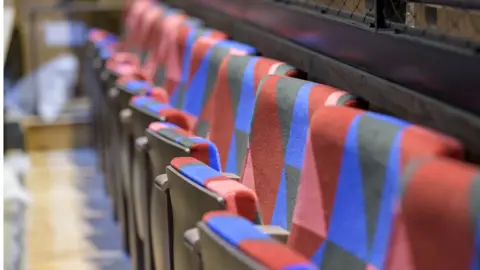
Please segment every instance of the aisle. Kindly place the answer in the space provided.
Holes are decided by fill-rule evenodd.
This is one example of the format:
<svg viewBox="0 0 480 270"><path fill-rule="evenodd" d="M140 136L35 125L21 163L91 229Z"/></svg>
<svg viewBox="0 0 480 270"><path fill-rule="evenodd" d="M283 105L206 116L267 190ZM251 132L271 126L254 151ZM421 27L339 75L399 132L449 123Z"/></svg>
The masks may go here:
<svg viewBox="0 0 480 270"><path fill-rule="evenodd" d="M31 154L31 167L26 176L26 185L30 192L33 202L30 206L27 215L26 249L27 248L26 269L31 270L126 270L131 268L128 259L120 248L119 233L111 215L111 205L104 192L102 179L95 166L96 162L94 152L90 150L76 150L74 151L40 152Z"/></svg>

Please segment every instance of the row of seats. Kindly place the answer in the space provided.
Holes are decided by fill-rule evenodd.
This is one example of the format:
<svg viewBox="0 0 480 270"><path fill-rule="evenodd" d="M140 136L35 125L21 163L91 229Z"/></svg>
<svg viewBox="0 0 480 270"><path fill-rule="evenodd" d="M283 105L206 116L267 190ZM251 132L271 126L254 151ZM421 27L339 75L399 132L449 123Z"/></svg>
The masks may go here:
<svg viewBox="0 0 480 270"><path fill-rule="evenodd" d="M108 193L112 199L115 216L121 229L125 249L131 257L134 269L176 269L180 270L201 269L427 269L480 269L480 168L462 161L464 148L456 139L393 117L368 111L368 103L345 91L306 80L308 75L287 63L263 57L253 46L228 39L227 33L205 27L201 20L188 16L185 12L148 0L125 1L124 28L121 38L98 28L89 32L85 66L96 86L87 89L93 104L94 134Z"/></svg>

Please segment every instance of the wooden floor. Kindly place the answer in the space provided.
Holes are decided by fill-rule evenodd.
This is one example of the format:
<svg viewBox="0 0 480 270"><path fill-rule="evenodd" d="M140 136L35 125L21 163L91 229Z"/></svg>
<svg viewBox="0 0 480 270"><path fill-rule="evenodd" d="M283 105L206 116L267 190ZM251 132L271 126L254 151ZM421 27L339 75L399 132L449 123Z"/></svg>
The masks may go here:
<svg viewBox="0 0 480 270"><path fill-rule="evenodd" d="M103 186L103 180L96 166L95 153L91 150L84 150L49 152L35 152L30 154L31 166L26 177L26 185L33 200L27 212L26 251L26 269L30 270L104 270L126 270L131 268L127 257L120 248L119 232L111 215L111 205L105 194Z"/></svg>

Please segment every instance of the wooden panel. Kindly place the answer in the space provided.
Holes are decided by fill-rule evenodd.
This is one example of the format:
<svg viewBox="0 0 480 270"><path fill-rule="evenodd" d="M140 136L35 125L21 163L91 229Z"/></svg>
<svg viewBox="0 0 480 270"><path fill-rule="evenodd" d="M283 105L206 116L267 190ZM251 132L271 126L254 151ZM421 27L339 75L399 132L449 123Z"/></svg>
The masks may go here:
<svg viewBox="0 0 480 270"><path fill-rule="evenodd" d="M411 3L410 6L410 17L409 19L414 27L419 28L427 28L427 29L452 36L466 38L478 41L480 41L480 11L469 10L463 9L421 4ZM431 12L436 13L436 22L426 17L428 8Z"/></svg>
<svg viewBox="0 0 480 270"><path fill-rule="evenodd" d="M26 151L33 151L57 149L74 148L87 147L92 145L92 134L91 127L88 121L81 121L70 119L62 119L52 124L43 123L38 117L32 116L27 118L21 123L24 129L25 147Z"/></svg>

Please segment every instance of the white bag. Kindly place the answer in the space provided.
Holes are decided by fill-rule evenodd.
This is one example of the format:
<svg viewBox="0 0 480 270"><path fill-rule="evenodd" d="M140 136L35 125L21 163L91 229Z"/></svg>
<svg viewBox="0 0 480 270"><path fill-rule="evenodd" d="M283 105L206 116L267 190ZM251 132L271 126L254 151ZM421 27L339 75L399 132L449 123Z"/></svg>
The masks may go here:
<svg viewBox="0 0 480 270"><path fill-rule="evenodd" d="M38 113L42 120L50 123L57 120L72 94L72 91L77 81L79 63L77 58L73 55L69 54L62 54L42 66L19 81L13 88L5 98L5 107L8 114L19 115L24 116L33 114L37 107Z"/></svg>
<svg viewBox="0 0 480 270"><path fill-rule="evenodd" d="M25 214L26 206L30 201L30 197L20 182L20 175L25 171L28 166L28 161L25 157L6 158L3 168L3 176L4 194L3 193L4 206L4 269L9 270L20 270L24 268L25 246L24 236L25 230Z"/></svg>

